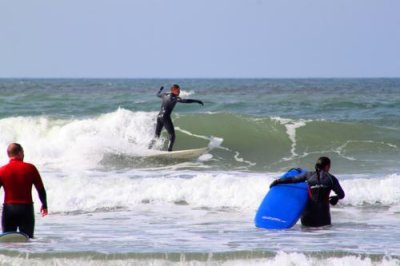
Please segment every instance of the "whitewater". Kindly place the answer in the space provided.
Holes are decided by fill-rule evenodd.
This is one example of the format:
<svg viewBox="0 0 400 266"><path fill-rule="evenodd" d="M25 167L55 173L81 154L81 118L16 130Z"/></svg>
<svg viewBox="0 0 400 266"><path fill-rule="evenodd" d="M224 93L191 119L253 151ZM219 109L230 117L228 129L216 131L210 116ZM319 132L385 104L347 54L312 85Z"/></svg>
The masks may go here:
<svg viewBox="0 0 400 266"><path fill-rule="evenodd" d="M25 150L25 161L35 164L41 173L48 194L49 216L42 218L37 212L35 239L27 243L1 244L0 249L0 263L15 265L123 265L127 264L158 265L173 264L248 265L399 265L400 261L400 165L400 79L214 80L21 80L3 79L0 85L0 164L7 164L6 147L11 142L20 142ZM253 222L255 213L271 182L292 167L312 168L318 156L329 156L333 161L332 173L337 176L346 194L345 199L331 209L333 226L315 230L305 229L298 223L291 230L275 231L256 229ZM160 86L168 86L177 82L183 89L182 98L202 99L206 106L178 104L173 115L177 136L175 150L212 146L209 153L193 160L163 160L147 159L143 156L152 152L147 147L153 137L156 117L161 104L155 95ZM156 149L164 149L167 140L165 133L156 144ZM40 209L38 197L33 190L36 211Z"/></svg>

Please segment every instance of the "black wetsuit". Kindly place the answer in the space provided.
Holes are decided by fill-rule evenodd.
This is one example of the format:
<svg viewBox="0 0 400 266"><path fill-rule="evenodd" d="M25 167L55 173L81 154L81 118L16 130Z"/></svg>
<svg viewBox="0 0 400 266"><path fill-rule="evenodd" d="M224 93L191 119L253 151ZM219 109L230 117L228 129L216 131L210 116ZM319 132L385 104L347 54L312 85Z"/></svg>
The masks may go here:
<svg viewBox="0 0 400 266"><path fill-rule="evenodd" d="M2 226L3 232L8 232L17 231L17 228L19 228L19 231L26 234L31 238L33 238L35 221L34 218L34 209L33 204L4 204L2 214Z"/></svg>
<svg viewBox="0 0 400 266"><path fill-rule="evenodd" d="M191 99L183 99L171 93L162 93L162 89L156 95L162 99L161 109L157 117L157 123L155 133L155 135L158 139L164 126L167 131L169 136L168 151L172 151L173 146L175 141L175 132L173 122L172 124L171 114L177 102L184 103L198 103L204 105L202 101ZM150 148L154 145L154 141L150 144Z"/></svg>
<svg viewBox="0 0 400 266"><path fill-rule="evenodd" d="M274 181L274 185L279 184L295 183L307 181L310 192L310 198L304 211L301 218L301 222L303 226L317 227L331 224L330 207L330 193L332 189L336 193L337 198L332 200L332 205L336 204L337 200L344 198L345 194L336 177L327 172L320 171L318 172L309 172L301 176L290 178L285 178Z"/></svg>

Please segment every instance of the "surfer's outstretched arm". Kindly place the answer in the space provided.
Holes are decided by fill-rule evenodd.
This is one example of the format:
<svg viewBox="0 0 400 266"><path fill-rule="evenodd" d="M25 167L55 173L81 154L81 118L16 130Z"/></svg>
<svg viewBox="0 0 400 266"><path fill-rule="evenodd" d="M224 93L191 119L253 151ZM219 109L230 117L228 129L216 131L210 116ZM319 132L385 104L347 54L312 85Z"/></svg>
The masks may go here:
<svg viewBox="0 0 400 266"><path fill-rule="evenodd" d="M284 184L297 183L306 181L307 177L307 173L304 173L303 175L292 177L287 178L283 178L277 179L272 182L270 186L271 187L275 186L279 184Z"/></svg>
<svg viewBox="0 0 400 266"><path fill-rule="evenodd" d="M194 99L183 99L179 97L178 100L178 102L183 103L198 103L202 105L204 105L204 103L202 101Z"/></svg>

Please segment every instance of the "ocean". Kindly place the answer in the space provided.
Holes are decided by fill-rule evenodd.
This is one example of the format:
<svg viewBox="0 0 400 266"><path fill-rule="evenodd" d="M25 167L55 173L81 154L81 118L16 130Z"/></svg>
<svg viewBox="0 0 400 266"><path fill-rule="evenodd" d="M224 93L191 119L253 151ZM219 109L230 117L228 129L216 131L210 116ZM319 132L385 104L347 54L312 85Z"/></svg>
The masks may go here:
<svg viewBox="0 0 400 266"><path fill-rule="evenodd" d="M35 164L41 173L48 194L49 216L42 218L39 213L40 205L37 193L33 191L36 214L35 239L25 243L1 243L0 248L0 265L7 265L326 265L400 265L400 79L176 79L0 79L0 164L7 164L6 147L11 142L21 143L25 150L25 161ZM331 209L333 226L317 229L305 229L298 222L292 229L279 231L256 229L253 220L257 209L272 181L290 168L300 167L312 170L319 156L329 156L332 161L331 173L338 178L346 194L345 198ZM161 86L168 88L176 82L182 87L181 97L203 100L204 105L178 103L173 114L177 137L174 150L197 148L209 146L214 149L194 160L162 160L144 158L155 131L155 120L160 107L160 99L155 96ZM156 149L164 149L168 138L164 130L162 137L156 144Z"/></svg>

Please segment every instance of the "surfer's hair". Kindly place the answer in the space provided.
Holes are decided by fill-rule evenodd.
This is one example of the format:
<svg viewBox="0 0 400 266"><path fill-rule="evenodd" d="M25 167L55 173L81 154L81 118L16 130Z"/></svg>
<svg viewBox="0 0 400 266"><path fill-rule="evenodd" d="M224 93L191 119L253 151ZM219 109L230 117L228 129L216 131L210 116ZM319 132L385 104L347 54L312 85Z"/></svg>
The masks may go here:
<svg viewBox="0 0 400 266"><path fill-rule="evenodd" d="M315 169L318 171L325 169L326 167L331 165L331 160L327 157L320 157L317 161L315 165Z"/></svg>

